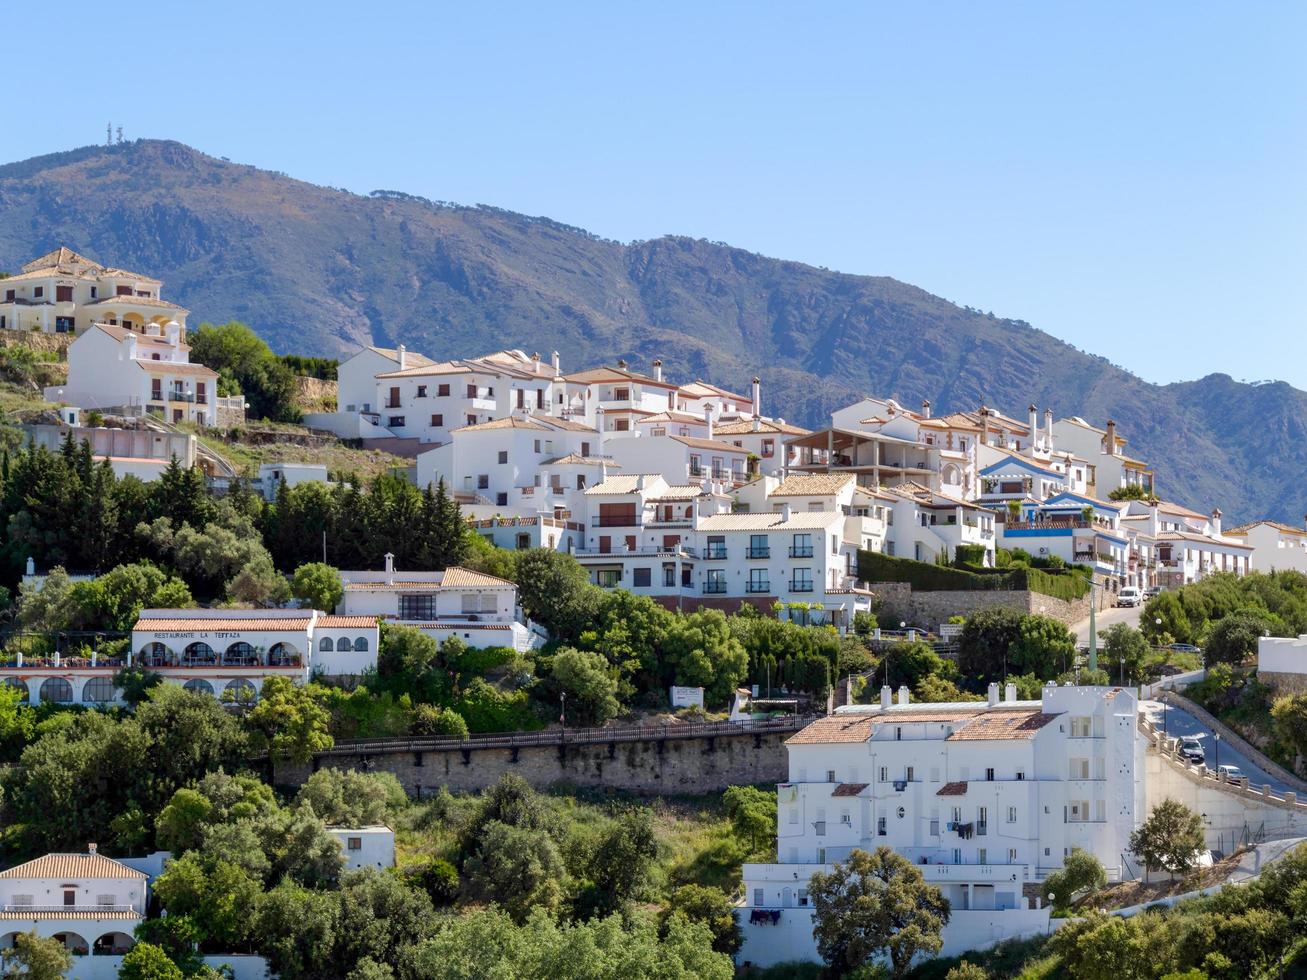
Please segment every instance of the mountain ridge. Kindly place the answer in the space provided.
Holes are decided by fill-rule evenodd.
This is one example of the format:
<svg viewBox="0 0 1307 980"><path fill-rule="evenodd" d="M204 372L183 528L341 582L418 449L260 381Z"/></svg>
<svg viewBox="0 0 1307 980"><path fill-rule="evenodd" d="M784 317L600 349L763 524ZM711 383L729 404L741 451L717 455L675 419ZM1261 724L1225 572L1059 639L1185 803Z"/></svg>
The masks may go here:
<svg viewBox="0 0 1307 980"><path fill-rule="evenodd" d="M344 354L363 344L405 345L434 357L467 355L508 346L562 353L566 371L624 357L640 368L660 356L671 377L708 380L741 391L755 373L764 379L764 409L795 423L820 425L830 410L869 392L915 405L927 397L940 411L989 404L1020 418L1027 402L1100 423L1112 416L1131 443L1128 451L1155 464L1162 495L1196 507L1220 506L1232 520L1266 516L1296 521L1307 509L1307 492L1294 477L1307 467L1307 394L1282 383L1247 385L1220 374L1158 386L1025 323L969 309L892 278L839 272L679 235L622 244L557 221L483 205L460 205L387 190L360 195L210 156L174 141L144 140L112 146L86 147L0 165L0 269L10 270L59 244L162 279L168 297L192 309L192 321L242 319L282 352Z"/></svg>

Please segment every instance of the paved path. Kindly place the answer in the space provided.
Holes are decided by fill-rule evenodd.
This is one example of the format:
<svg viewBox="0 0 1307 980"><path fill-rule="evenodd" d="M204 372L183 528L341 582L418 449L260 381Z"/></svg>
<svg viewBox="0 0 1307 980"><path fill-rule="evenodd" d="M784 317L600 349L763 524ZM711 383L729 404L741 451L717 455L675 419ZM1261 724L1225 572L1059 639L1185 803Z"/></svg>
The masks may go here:
<svg viewBox="0 0 1307 980"><path fill-rule="evenodd" d="M1291 851L1307 839L1299 837L1262 842L1240 856L1239 861L1235 869L1226 880L1227 883L1234 883L1258 877L1266 867Z"/></svg>
<svg viewBox="0 0 1307 980"><path fill-rule="evenodd" d="M1102 633L1112 625L1123 622L1137 628L1142 610L1142 606L1135 607L1115 607L1102 610L1097 613L1096 620L1096 625L1099 636L1099 647L1101 652L1102 644ZM1089 619L1087 618L1071 627L1077 638L1077 645L1081 647L1088 645L1089 637Z"/></svg>
<svg viewBox="0 0 1307 980"><path fill-rule="evenodd" d="M1195 717L1182 709L1155 701L1143 701L1140 708L1152 722L1161 729L1165 713L1165 733L1171 737L1198 736L1204 749L1206 766L1212 770L1218 765L1233 765L1239 767L1243 775L1249 777L1252 787L1258 789L1269 783L1274 793L1296 792L1296 788L1287 784L1261 769L1227 742L1222 742L1218 747L1209 730Z"/></svg>

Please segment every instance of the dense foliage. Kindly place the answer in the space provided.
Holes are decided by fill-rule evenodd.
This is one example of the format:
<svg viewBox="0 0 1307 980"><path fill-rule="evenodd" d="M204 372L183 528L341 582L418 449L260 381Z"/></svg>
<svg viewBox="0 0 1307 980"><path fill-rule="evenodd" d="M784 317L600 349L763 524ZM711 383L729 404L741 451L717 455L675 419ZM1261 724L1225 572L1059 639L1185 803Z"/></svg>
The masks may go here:
<svg viewBox="0 0 1307 980"><path fill-rule="evenodd" d="M1267 573L1253 572L1246 576L1223 573L1214 574L1178 589L1162 592L1147 602L1140 618L1141 629L1149 638L1161 643L1180 642L1204 646L1209 658L1230 663L1237 663L1255 649L1256 636L1269 632L1272 636L1292 636L1307 632L1307 575L1293 570ZM1239 617L1218 632L1217 627L1228 617Z"/></svg>

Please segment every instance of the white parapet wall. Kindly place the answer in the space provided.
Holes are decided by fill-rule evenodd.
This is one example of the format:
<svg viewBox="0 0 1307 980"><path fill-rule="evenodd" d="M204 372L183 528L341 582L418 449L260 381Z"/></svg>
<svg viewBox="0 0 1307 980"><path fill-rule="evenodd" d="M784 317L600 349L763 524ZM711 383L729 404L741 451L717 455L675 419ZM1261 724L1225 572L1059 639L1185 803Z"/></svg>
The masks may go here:
<svg viewBox="0 0 1307 980"><path fill-rule="evenodd" d="M230 976L235 980L269 980L271 974L266 961L262 956L243 954L225 955L203 955L203 962L208 966L225 973L224 967L230 969ZM124 959L123 955L86 955L74 957L72 966L65 976L71 980L116 980Z"/></svg>
<svg viewBox="0 0 1307 980"><path fill-rule="evenodd" d="M1260 679L1279 688L1298 690L1307 688L1307 634L1295 637L1261 637L1258 643L1258 675Z"/></svg>

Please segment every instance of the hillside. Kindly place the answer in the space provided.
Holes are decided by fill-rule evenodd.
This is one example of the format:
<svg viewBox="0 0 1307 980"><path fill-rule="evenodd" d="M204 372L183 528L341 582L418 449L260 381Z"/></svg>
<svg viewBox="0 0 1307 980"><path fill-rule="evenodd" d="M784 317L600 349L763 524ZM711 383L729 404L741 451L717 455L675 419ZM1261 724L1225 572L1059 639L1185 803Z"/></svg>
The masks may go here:
<svg viewBox="0 0 1307 980"><path fill-rule="evenodd" d="M561 352L567 370L625 357L638 369L660 356L673 377L701 377L739 390L760 373L767 412L815 426L829 410L863 393L889 394L913 406L928 397L941 411L987 403L1020 416L1028 402L1099 421L1114 416L1131 441L1129 452L1155 462L1163 494L1194 506L1219 505L1231 520L1265 515L1296 522L1307 510L1307 489L1297 477L1307 466L1307 394L1283 384L1248 386L1221 375L1167 387L1152 385L1025 324L966 309L894 279L842 274L699 240L672 237L623 245L553 221L490 208L449 205L387 191L363 197L207 156L176 142L142 141L109 147L91 147L0 166L0 269L10 269L60 243L112 264L144 271L164 279L166 295L192 309L192 322L241 319L257 328L277 351L335 356L367 343L407 346L438 358L508 347Z"/></svg>

